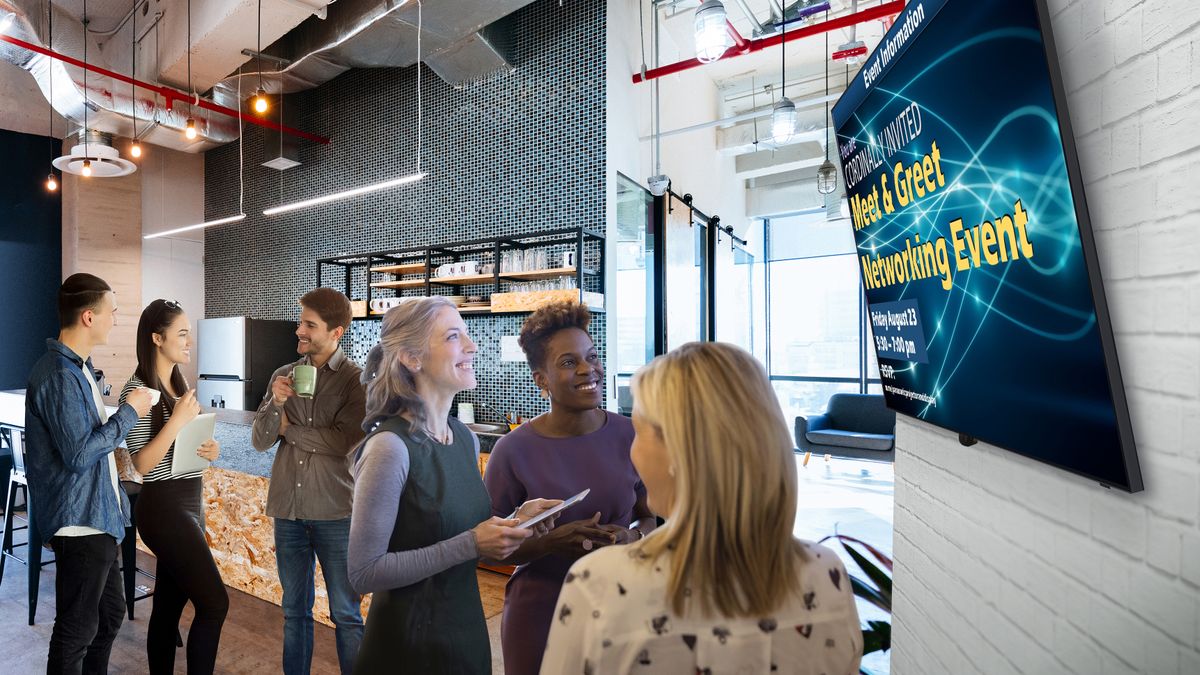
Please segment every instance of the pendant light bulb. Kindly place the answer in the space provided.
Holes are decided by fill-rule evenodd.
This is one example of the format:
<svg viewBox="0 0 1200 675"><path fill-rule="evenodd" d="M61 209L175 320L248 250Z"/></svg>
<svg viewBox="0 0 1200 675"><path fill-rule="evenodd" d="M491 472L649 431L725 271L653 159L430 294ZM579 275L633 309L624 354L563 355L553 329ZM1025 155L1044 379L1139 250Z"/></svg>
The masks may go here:
<svg viewBox="0 0 1200 675"><path fill-rule="evenodd" d="M827 158L819 167L817 173L817 190L819 194L826 195L833 193L837 188L838 183L836 166Z"/></svg>
<svg viewBox="0 0 1200 675"><path fill-rule="evenodd" d="M52 171L47 177L45 184L47 190L51 192L56 191L58 187L58 183L55 176Z"/></svg>
<svg viewBox="0 0 1200 675"><path fill-rule="evenodd" d="M194 140L197 136L197 132L195 123L195 119L189 117L186 122L185 137L189 140Z"/></svg>
<svg viewBox="0 0 1200 675"><path fill-rule="evenodd" d="M706 63L719 60L733 43L727 26L727 16L725 8L720 0L706 0L697 9L694 16L694 41L697 60Z"/></svg>
<svg viewBox="0 0 1200 675"><path fill-rule="evenodd" d="M140 145L137 141L134 141L130 148L130 153L132 157L137 158L141 157L142 153L142 149Z"/></svg>
<svg viewBox="0 0 1200 675"><path fill-rule="evenodd" d="M85 159L82 164L81 173L84 177L90 177L92 174L91 162L87 159Z"/></svg>
<svg viewBox="0 0 1200 675"><path fill-rule="evenodd" d="M253 101L253 107L256 112L261 114L267 112L269 104L265 91L260 87L256 92Z"/></svg>
<svg viewBox="0 0 1200 675"><path fill-rule="evenodd" d="M772 138L775 144L780 145L788 142L794 134L796 122L796 111L795 104L786 97L782 97L773 107L772 116Z"/></svg>

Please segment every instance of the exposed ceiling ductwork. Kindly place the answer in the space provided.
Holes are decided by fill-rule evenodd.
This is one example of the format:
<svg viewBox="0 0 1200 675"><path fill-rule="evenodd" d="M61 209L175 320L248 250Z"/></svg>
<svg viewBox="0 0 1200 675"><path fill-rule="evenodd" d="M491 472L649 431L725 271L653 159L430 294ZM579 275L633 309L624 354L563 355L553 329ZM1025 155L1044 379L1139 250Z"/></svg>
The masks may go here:
<svg viewBox="0 0 1200 675"><path fill-rule="evenodd" d="M239 134L237 119L195 107L171 102L145 89L136 89L111 77L93 72L87 76L88 128L126 137L135 137L134 112L138 121L136 135L143 142L189 152L200 152L237 139ZM129 73L132 65L133 21L113 32L88 32L78 18L62 5L54 4L53 37L44 3L37 0L0 0L0 13L11 13L14 19L5 33L38 47L53 47L54 52L79 59L83 56L84 40L88 40L88 63L118 73ZM83 68L12 44L0 41L0 58L31 73L43 94L66 120L82 127L84 120ZM160 80L152 75L159 72L158 62L186 60L186 12L167 20L168 10L153 15L146 6L148 18L137 30L141 38L138 49L139 74L143 79ZM209 47L193 33L193 82L198 92L211 85L220 76L210 74L206 84L204 68L194 68L203 61L197 54L218 51L226 61L235 56L238 61L246 59L234 50L232 57L219 49ZM219 27L229 22L247 24L247 17L230 10L221 21L211 15L204 19L211 28L209 35L220 32ZM176 23L182 28L175 50L161 48L165 38L159 35L157 54L154 31L172 34ZM182 134L189 115L195 119L199 133L193 141ZM311 13L296 9L288 14L293 27ZM186 92L186 68L181 81ZM156 20L162 22L145 31ZM255 7L244 3L235 7ZM198 23L193 15L193 31ZM151 3L138 3L137 8Z"/></svg>
<svg viewBox="0 0 1200 675"><path fill-rule="evenodd" d="M389 0L340 0L329 7L325 21L309 19L263 52L288 64L282 67L265 59L255 61L242 71L243 91L256 89L260 74L269 93L292 93L316 87L353 68L407 67L417 63L418 6L416 2ZM513 67L507 55L512 30L501 20L533 1L529 0L424 0L421 10L421 60L445 82L456 87ZM214 90L214 98L228 102L236 95L238 75L223 80Z"/></svg>
<svg viewBox="0 0 1200 675"><path fill-rule="evenodd" d="M192 7L192 86L197 93L211 89L212 102L235 110L244 109L239 98L246 98L257 88L260 72L270 93L292 93L315 87L352 68L407 67L417 62L417 3L403 0L341 0L326 7L326 0L288 0L272 3L263 20L264 52L281 60L248 59L241 52L257 44L257 0L198 4ZM183 0L141 0L130 4L94 2L89 14L104 16L85 32L78 3L68 0L54 4L53 41L42 0L0 0L0 11L14 15L7 34L42 48L53 45L54 52L81 59L85 39L89 40L89 63L123 75L131 71L134 25L137 30L137 79L187 90L187 18ZM164 98L140 87L135 94L129 84L104 75L89 73L87 94L89 127L118 136L134 137L134 112L140 141L187 152L201 152L239 138L238 119ZM422 61L447 83L457 86L512 68L508 55L511 31L504 19L533 0L424 0L422 10ZM0 41L0 58L29 71L48 100L53 80L53 107L71 123L83 126L83 68ZM183 133L189 115L197 120L198 138L189 141ZM228 76L241 68L241 76Z"/></svg>

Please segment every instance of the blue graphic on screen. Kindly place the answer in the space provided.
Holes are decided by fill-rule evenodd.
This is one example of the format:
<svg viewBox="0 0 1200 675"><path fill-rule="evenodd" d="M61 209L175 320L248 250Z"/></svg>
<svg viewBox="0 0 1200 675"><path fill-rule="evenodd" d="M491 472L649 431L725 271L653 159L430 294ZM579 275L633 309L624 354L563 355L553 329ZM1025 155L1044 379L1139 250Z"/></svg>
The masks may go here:
<svg viewBox="0 0 1200 675"><path fill-rule="evenodd" d="M1036 5L1033 0L915 0L909 4L833 111L882 383L890 408L1127 489L1129 482L1101 335L1097 318Z"/></svg>

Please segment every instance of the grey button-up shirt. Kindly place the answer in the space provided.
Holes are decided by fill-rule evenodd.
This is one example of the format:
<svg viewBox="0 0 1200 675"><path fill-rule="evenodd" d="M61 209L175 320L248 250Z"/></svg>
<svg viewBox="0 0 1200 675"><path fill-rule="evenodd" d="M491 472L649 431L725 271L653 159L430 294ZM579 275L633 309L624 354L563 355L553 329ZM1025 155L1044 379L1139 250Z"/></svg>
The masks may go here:
<svg viewBox="0 0 1200 675"><path fill-rule="evenodd" d="M353 497L352 460L350 454L365 435L361 427L365 414L365 392L360 382L361 369L338 348L326 364L318 370L316 389L313 398L289 397L282 407L275 406L270 388L256 413L252 431L252 443L257 450L264 451L279 443L272 469L267 504L267 516L295 520L336 520L350 516ZM306 357L273 372L272 378L289 375L295 365L311 365ZM280 415L286 415L289 423L284 435L280 435Z"/></svg>

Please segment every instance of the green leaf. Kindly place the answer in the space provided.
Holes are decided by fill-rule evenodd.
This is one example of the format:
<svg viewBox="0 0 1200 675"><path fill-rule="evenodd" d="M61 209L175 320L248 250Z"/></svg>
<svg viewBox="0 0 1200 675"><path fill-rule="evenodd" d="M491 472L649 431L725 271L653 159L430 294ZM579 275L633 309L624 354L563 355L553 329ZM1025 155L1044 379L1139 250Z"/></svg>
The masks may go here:
<svg viewBox="0 0 1200 675"><path fill-rule="evenodd" d="M842 542L843 547L867 576L878 588L879 593L885 598L890 612L892 590L892 580L888 575L873 564L864 556L852 547Z"/></svg>
<svg viewBox="0 0 1200 675"><path fill-rule="evenodd" d="M833 534L823 538L817 543L823 543L827 540L833 538L838 539L844 546L846 541L860 545L879 561L889 572L893 572L893 562L891 558L874 547L859 539L847 535L837 534Z"/></svg>
<svg viewBox="0 0 1200 675"><path fill-rule="evenodd" d="M863 655L869 654L876 651L883 651L890 648L890 624L885 622L871 621L868 628L863 631Z"/></svg>
<svg viewBox="0 0 1200 675"><path fill-rule="evenodd" d="M890 623L882 621L868 621L868 628L863 631L864 644L863 653L865 655L877 651L885 651L890 649L890 633L891 627Z"/></svg>
<svg viewBox="0 0 1200 675"><path fill-rule="evenodd" d="M886 598L878 591L853 575L850 578L853 594L858 597L862 598L884 611L891 613L890 599Z"/></svg>

